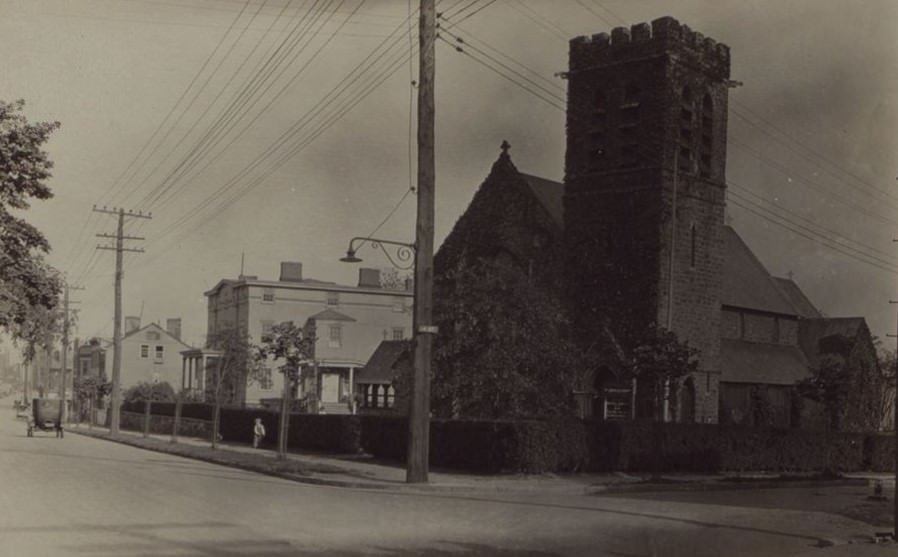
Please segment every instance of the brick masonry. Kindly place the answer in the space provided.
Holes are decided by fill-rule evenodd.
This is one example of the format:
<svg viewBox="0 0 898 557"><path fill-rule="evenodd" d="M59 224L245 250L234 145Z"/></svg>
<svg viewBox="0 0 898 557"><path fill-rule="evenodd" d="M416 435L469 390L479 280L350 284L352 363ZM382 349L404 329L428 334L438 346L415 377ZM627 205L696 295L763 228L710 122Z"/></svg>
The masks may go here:
<svg viewBox="0 0 898 557"><path fill-rule="evenodd" d="M640 331L653 323L669 328L701 352L700 372L692 378L695 421L716 422L720 358L721 292L723 261L721 228L724 220L727 101L730 58L728 48L667 17L648 23L570 41L569 88L564 202L567 290L572 304L576 304L575 321L584 343L598 336L601 323L611 323L620 343L630 349Z"/></svg>

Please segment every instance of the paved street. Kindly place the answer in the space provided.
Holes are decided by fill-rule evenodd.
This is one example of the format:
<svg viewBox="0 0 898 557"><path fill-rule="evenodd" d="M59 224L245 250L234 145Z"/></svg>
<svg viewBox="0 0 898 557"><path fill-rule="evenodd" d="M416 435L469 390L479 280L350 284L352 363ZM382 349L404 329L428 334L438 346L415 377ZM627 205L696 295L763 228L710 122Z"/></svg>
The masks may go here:
<svg viewBox="0 0 898 557"><path fill-rule="evenodd" d="M843 537L872 532L869 526L833 514L816 512L803 505L789 509L738 506L731 500L708 505L698 493L686 500L642 494L630 497L492 492L463 494L372 491L312 486L151 452L72 434L61 440L46 432L27 439L22 422L13 419L12 410L4 410L0 423L0 502L4 506L0 521L0 555L163 556L245 555L249 556L466 555L524 556L599 555L626 557L661 555L764 555L831 554L829 549L814 549L821 537Z"/></svg>

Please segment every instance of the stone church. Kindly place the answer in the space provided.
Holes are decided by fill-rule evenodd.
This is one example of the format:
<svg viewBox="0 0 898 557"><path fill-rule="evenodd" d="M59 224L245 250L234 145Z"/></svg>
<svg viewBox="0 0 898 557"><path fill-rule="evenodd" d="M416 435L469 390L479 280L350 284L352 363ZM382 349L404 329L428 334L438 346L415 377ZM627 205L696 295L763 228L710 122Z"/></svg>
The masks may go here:
<svg viewBox="0 0 898 557"><path fill-rule="evenodd" d="M728 90L731 86L729 48L666 16L651 22L570 41L564 184L520 172L513 163L507 142L471 203L437 253L434 272L441 273L469 258L502 258L567 299L578 344L586 346L600 338L628 352L641 331L655 324L674 332L700 352L699 369L677 386L676 412L667 419L688 422L754 423L758 396L763 396L772 425L798 425L802 420L795 407L794 385L808 374L831 339L838 336L840 356L856 368L859 382L881 377L870 333L863 318L824 318L791 278L773 277L733 228L725 224ZM633 388L613 375L599 375L581 395L582 413L605 418L639 418ZM874 401L854 401L862 407Z"/></svg>

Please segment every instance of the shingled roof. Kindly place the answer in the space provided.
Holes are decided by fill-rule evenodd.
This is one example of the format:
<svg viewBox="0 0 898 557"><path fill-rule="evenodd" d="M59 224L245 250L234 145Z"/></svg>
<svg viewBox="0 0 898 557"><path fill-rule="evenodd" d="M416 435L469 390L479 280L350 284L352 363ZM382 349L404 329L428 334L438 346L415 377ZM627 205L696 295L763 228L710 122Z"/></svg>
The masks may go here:
<svg viewBox="0 0 898 557"><path fill-rule="evenodd" d="M518 172L525 181L534 195L559 228L563 230L564 224L563 195L564 191L564 187L562 183L531 175Z"/></svg>
<svg viewBox="0 0 898 557"><path fill-rule="evenodd" d="M774 281L790 301L798 316L802 318L820 318L824 316L812 303L794 281L788 278L777 277L773 277Z"/></svg>
<svg viewBox="0 0 898 557"><path fill-rule="evenodd" d="M799 315L791 301L777 284L763 265L745 243L731 227L725 226L721 229L724 242L724 270L721 303L727 306L787 315Z"/></svg>
<svg viewBox="0 0 898 557"><path fill-rule="evenodd" d="M803 352L793 345L785 345L751 342L735 339L721 339L722 382L782 385L792 385L809 375L808 361Z"/></svg>
<svg viewBox="0 0 898 557"><path fill-rule="evenodd" d="M356 375L355 383L381 384L389 384L395 379L397 368L410 349L410 342L406 340L387 340L380 343L366 364Z"/></svg>
<svg viewBox="0 0 898 557"><path fill-rule="evenodd" d="M820 356L820 341L826 337L840 336L857 343L858 335L867 327L864 317L844 317L838 318L805 319L799 322L799 344L812 366L816 366Z"/></svg>

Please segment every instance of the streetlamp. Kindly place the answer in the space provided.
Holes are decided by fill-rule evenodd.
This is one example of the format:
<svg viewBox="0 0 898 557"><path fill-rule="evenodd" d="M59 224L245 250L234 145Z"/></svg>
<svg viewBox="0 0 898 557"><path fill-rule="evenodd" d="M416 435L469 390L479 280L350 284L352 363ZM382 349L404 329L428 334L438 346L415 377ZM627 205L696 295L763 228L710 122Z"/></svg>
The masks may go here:
<svg viewBox="0 0 898 557"><path fill-rule="evenodd" d="M353 237L350 242L345 256L340 259L341 262L350 263L359 263L364 261L356 255L358 249L368 243L373 249L380 249L394 267L403 270L408 270L413 268L415 264L414 259L416 248L415 244L412 244L367 237ZM393 249L388 250L386 246L390 246Z"/></svg>
<svg viewBox="0 0 898 557"><path fill-rule="evenodd" d="M367 237L355 237L350 240L346 255L339 260L348 263L358 263L363 261L357 255L358 249L366 244L375 249L380 249L394 267L405 270L414 268L415 289L413 295L414 312L413 317L414 367L413 388L410 394L407 467L407 483L426 483L428 472L429 442L429 398L430 344L436 328L429 324L430 315L424 312L419 293L419 288L424 278L421 273L423 267L418 264L418 250L416 244L406 243Z"/></svg>

